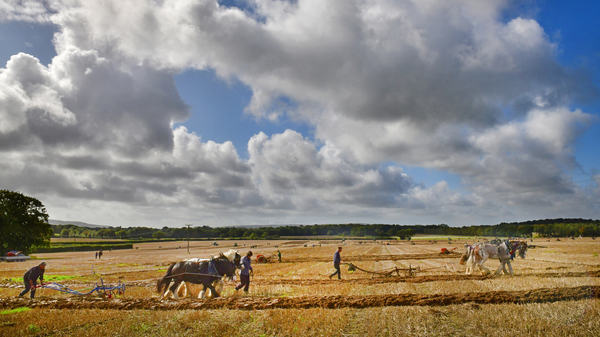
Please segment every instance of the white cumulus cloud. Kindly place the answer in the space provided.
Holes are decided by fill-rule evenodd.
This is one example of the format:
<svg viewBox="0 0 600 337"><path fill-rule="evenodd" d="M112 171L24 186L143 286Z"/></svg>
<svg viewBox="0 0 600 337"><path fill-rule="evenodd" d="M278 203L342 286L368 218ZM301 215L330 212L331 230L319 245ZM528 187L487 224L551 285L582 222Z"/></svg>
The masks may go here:
<svg viewBox="0 0 600 337"><path fill-rule="evenodd" d="M66 0L0 2L0 21L50 22L58 27L54 39L57 55L47 67L27 53L15 54L0 72L0 149L5 159L0 162L0 180L4 187L64 198L51 204L61 215L72 216L68 203L76 203L83 209L118 209L123 219L140 216L130 205L144 208L144 220L165 223L170 216L180 222L198 218L213 224L271 221L318 221L319 216L343 220L396 219L434 221L444 216L458 223L550 212L546 217L578 209L578 217L590 216L597 207L597 190L579 188L570 175L579 166L572 150L578 138L595 119L588 113L570 107L574 101L599 94L588 75L561 66L556 60L557 47L534 18L517 16L507 20L502 16L512 1L438 0L421 1L361 0L239 0L240 7L227 7L214 0ZM218 144L176 124L189 118L189 107L181 100L172 75L191 69L211 69L224 80L235 78L252 89L252 98L245 110L251 116L275 123L281 118L300 120L314 128L312 137L290 130L274 135L258 134L248 140L249 159L241 159L231 141ZM402 167L418 167L448 172L458 177L462 190L454 191L445 180L427 186L408 175Z"/></svg>

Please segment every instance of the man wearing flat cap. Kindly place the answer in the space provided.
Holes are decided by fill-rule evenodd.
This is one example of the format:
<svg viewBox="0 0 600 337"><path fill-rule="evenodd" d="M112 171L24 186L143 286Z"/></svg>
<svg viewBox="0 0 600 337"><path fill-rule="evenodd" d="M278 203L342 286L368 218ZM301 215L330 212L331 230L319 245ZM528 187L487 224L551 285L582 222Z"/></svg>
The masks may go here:
<svg viewBox="0 0 600 337"><path fill-rule="evenodd" d="M37 284L37 279L39 278L42 285L43 285L43 275L45 270L46 262L42 262L38 265L33 267L26 272L23 277L25 288L18 296L21 297L31 290L30 297L33 299L35 295L35 292Z"/></svg>

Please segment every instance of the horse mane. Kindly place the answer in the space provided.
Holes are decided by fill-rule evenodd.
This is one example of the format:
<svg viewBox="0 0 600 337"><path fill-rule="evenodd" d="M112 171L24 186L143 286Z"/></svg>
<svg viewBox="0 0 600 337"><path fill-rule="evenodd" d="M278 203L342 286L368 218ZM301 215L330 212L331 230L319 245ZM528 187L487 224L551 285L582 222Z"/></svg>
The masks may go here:
<svg viewBox="0 0 600 337"><path fill-rule="evenodd" d="M217 255L211 255L211 259L214 260L223 260L230 261L230 260L223 252L219 252L219 254ZM209 262L207 261L202 261L205 262Z"/></svg>
<svg viewBox="0 0 600 337"><path fill-rule="evenodd" d="M220 255L225 257L231 261L232 262L234 262L236 254L240 255L239 254L239 252L235 250L231 249L230 249L224 253L222 252L220 252Z"/></svg>

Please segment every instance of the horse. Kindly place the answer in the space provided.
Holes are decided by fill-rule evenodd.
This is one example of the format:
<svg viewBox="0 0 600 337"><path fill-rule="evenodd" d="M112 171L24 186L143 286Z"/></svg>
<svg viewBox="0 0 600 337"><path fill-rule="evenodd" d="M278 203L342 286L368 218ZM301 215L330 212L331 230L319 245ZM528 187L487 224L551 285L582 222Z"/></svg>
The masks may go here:
<svg viewBox="0 0 600 337"><path fill-rule="evenodd" d="M232 262L236 265L236 268L241 269L241 256L238 251L231 249L222 254L225 256ZM176 292L178 296L182 297L186 297L191 296L191 284L188 284L188 282L182 282L178 287ZM221 294L224 286L224 282L222 280L218 280L213 283L213 287L217 290L217 294ZM205 292L204 290L200 291L198 298L213 297L215 296L210 289ZM210 261L210 259L206 258L192 258L183 261L188 262L199 262Z"/></svg>
<svg viewBox="0 0 600 337"><path fill-rule="evenodd" d="M470 246L466 242L464 246L465 250L459 262L460 266L466 264L466 274L472 274L474 265L475 265L474 260L478 255L479 250L484 243L478 242Z"/></svg>
<svg viewBox="0 0 600 337"><path fill-rule="evenodd" d="M157 291L162 294L162 298L168 297L169 293L173 294L173 298L178 299L176 290L181 282L187 282L195 284L200 284L204 286L203 291L210 289L214 297L220 297L213 285L214 282L220 280L223 276L227 276L231 278L235 275L236 265L221 253L219 256L209 261L197 262L184 261L171 264L167 270L166 274L157 281Z"/></svg>
<svg viewBox="0 0 600 337"><path fill-rule="evenodd" d="M465 263L468 259L471 254L472 246L466 243L464 245L465 250L463 253L459 262L460 265L464 265Z"/></svg>
<svg viewBox="0 0 600 337"><path fill-rule="evenodd" d="M465 245L465 254L468 254L466 274L471 274L476 265L480 271L490 274L490 270L482 265L490 258L498 258L501 264L495 273L495 275L500 275L501 270L506 274L514 275L511 262L517 252L521 258L525 258L527 250L527 245L526 241L505 241L496 246L488 243L477 243L471 246ZM464 263L464 254L460 261ZM506 265L508 265L509 271L506 270Z"/></svg>

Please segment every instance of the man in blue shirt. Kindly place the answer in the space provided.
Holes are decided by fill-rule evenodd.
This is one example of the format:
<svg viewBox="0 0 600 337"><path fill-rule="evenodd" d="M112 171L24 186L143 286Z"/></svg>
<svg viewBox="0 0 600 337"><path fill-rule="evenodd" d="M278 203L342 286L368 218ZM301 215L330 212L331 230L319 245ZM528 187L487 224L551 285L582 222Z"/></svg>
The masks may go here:
<svg viewBox="0 0 600 337"><path fill-rule="evenodd" d="M250 281L250 272L252 271L253 273L253 269L251 266L251 256L253 255L251 251L248 251L246 255L241 260L242 269L240 273L240 279L241 283L235 287L236 292L243 287L244 288L243 292L247 294L249 289Z"/></svg>
<svg viewBox="0 0 600 337"><path fill-rule="evenodd" d="M41 283L43 284L43 275L45 270L46 262L41 262L38 266L34 266L25 273L23 277L25 288L19 295L21 297L31 290L30 297L33 299L35 295L35 288L37 285L37 279L39 278Z"/></svg>
<svg viewBox="0 0 600 337"><path fill-rule="evenodd" d="M334 260L333 258L334 267L336 270L334 273L329 276L330 280L334 275L338 274L338 279L341 279L341 273L340 268L341 258L340 254L342 250L342 247L338 247L338 249L334 254Z"/></svg>

